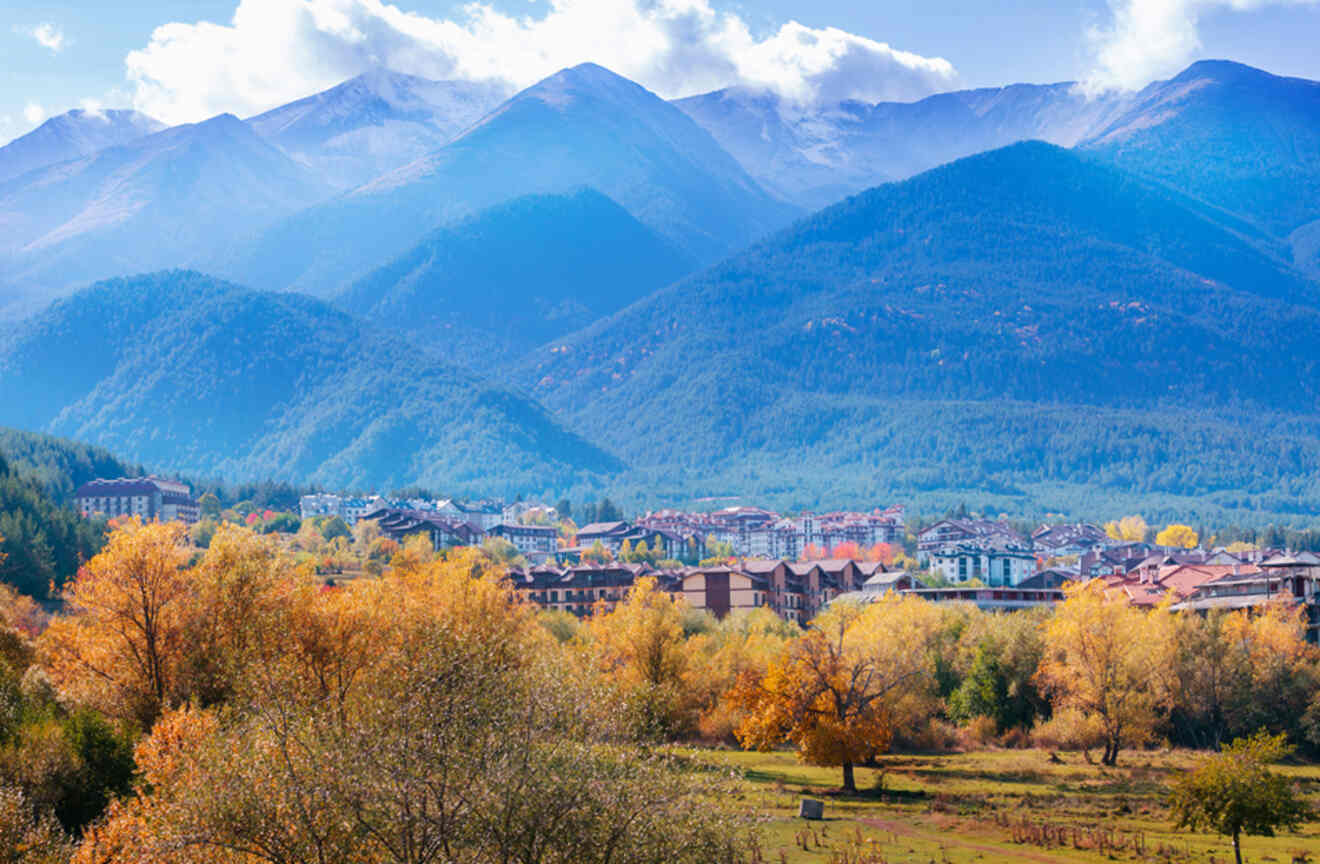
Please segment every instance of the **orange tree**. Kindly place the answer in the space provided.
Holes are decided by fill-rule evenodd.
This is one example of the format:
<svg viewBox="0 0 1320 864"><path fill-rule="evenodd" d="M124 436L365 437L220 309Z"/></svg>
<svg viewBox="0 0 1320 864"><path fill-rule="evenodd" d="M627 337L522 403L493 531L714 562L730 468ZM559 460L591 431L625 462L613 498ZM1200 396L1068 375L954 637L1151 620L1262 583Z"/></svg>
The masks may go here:
<svg viewBox="0 0 1320 864"><path fill-rule="evenodd" d="M730 695L744 716L735 734L744 748L768 750L785 741L794 744L801 759L812 764L842 767L843 789L855 792L854 765L870 761L888 749L896 723L919 712L933 680L933 647L943 625L944 614L932 604L914 597L900 598L891 594L869 605L835 604L818 616L804 634L788 643L760 680L744 680Z"/></svg>

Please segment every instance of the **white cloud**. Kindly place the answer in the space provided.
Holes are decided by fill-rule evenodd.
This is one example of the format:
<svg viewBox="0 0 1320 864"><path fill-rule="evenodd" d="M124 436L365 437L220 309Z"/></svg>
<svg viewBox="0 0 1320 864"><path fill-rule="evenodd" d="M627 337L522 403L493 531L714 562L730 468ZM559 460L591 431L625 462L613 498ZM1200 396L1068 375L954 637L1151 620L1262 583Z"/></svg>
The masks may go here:
<svg viewBox="0 0 1320 864"><path fill-rule="evenodd" d="M44 21L26 33L42 46L55 53L59 52L65 45L65 35L57 25Z"/></svg>
<svg viewBox="0 0 1320 864"><path fill-rule="evenodd" d="M1247 12L1268 6L1310 4L1318 0L1107 0L1113 17L1108 25L1096 28L1088 34L1096 55L1096 64L1086 84L1093 91L1112 89L1136 89L1155 79L1177 72L1191 60L1200 48L1199 23L1205 13L1219 11Z"/></svg>
<svg viewBox="0 0 1320 864"><path fill-rule="evenodd" d="M378 65L424 77L503 81L515 87L526 86L562 68L591 60L671 98L732 85L767 86L793 99L914 99L951 86L957 74L948 61L916 55L835 28L813 29L791 21L769 36L758 38L738 15L713 9L708 0L554 0L540 17L509 15L478 1L465 6L459 19L428 18L379 0L241 0L230 23L168 23L154 30L148 45L125 58L137 108L168 122L195 120L227 110L245 116L306 95Z"/></svg>
<svg viewBox="0 0 1320 864"><path fill-rule="evenodd" d="M35 102L28 102L25 106L23 116L28 123L33 126L39 125L46 118L47 113L43 106Z"/></svg>

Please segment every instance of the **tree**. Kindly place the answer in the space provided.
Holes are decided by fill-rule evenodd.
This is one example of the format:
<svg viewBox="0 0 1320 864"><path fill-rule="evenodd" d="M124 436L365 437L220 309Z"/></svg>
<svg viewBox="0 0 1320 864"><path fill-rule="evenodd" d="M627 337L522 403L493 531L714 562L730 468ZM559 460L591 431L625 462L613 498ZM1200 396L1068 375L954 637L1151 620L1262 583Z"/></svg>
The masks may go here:
<svg viewBox="0 0 1320 864"><path fill-rule="evenodd" d="M634 732L641 738L665 738L691 727L690 706L682 681L689 662L683 624L684 607L669 594L661 590L652 577L641 577L629 591L624 600L607 612L600 606L582 629L589 653L605 682L620 689L631 710Z"/></svg>
<svg viewBox="0 0 1320 864"><path fill-rule="evenodd" d="M198 498L198 503L201 515L206 518L217 518L221 512L222 506L220 499L212 492L208 491Z"/></svg>
<svg viewBox="0 0 1320 864"><path fill-rule="evenodd" d="M563 521L572 519L572 511L571 502L565 498L559 500L555 506L556 514L559 520Z"/></svg>
<svg viewBox="0 0 1320 864"><path fill-rule="evenodd" d="M623 520L623 515L621 509L608 498L603 498L597 507L595 521L600 522L617 522Z"/></svg>
<svg viewBox="0 0 1320 864"><path fill-rule="evenodd" d="M855 792L854 765L867 762L888 749L896 724L933 684L933 646L942 625L942 613L935 605L914 597L890 596L866 605L834 604L816 618L807 632L789 643L760 680L743 680L732 697L746 716L735 733L744 748L768 750L785 741L793 743L801 759L812 764L842 767L843 789Z"/></svg>
<svg viewBox="0 0 1320 864"><path fill-rule="evenodd" d="M74 699L120 719L139 722L147 729L173 694L181 658L188 646L183 629L183 607L190 589L185 567L189 557L186 528L180 523L142 523L134 517L112 533L104 550L88 562L66 589L64 597L69 614L55 618L38 643L41 659L55 683Z"/></svg>
<svg viewBox="0 0 1320 864"><path fill-rule="evenodd" d="M1262 731L1248 738L1236 740L1224 748L1222 753L1205 757L1197 768L1177 781L1170 802L1177 827L1212 829L1221 835L1231 837L1237 864L1242 864L1240 835L1273 836L1280 827L1294 830L1311 816L1311 808L1285 778L1270 771L1267 766L1282 759L1291 751L1283 734L1271 736Z"/></svg>
<svg viewBox="0 0 1320 864"><path fill-rule="evenodd" d="M1106 534L1112 539L1127 542L1143 542L1149 530L1146 521L1139 515L1128 515L1117 521L1106 523L1105 528Z"/></svg>
<svg viewBox="0 0 1320 864"><path fill-rule="evenodd" d="M1187 549L1195 548L1198 544L1199 540L1197 532L1189 526L1181 524L1170 524L1156 535L1156 545L1167 547L1175 547Z"/></svg>
<svg viewBox="0 0 1320 864"><path fill-rule="evenodd" d="M277 612L283 625L262 630L254 661L230 705L209 709L190 706L166 712L136 753L143 783L87 836L88 861L181 861L191 864L230 862L433 864L450 861L573 864L673 861L683 864L734 860L736 839L731 819L700 803L728 791L716 780L692 776L670 755L618 743L619 706L536 621L534 611L513 598L489 559L473 549L426 561L405 560L377 580L355 580L328 592L295 581Z"/></svg>
<svg viewBox="0 0 1320 864"><path fill-rule="evenodd" d="M1045 629L1046 654L1037 676L1052 694L1055 710L1070 709L1099 724L1104 745L1102 764L1113 766L1123 746L1148 739L1156 721L1156 710L1162 703L1162 691L1155 676L1168 667L1170 644L1167 606L1150 613L1132 607L1121 593L1107 594L1100 580L1065 585L1065 601L1057 606Z"/></svg>
<svg viewBox="0 0 1320 864"><path fill-rule="evenodd" d="M352 539L352 531L344 520L338 516L333 516L323 522L320 528L320 532L323 539L328 542L340 537L347 539Z"/></svg>

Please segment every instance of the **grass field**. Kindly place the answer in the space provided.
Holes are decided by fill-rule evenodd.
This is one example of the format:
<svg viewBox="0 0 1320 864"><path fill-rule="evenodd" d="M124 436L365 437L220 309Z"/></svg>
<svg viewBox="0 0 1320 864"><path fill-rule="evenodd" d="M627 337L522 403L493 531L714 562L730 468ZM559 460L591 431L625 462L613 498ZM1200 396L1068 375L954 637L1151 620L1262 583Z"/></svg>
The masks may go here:
<svg viewBox="0 0 1320 864"><path fill-rule="evenodd" d="M759 858L766 862L850 864L1042 862L1156 861L1171 862L1233 862L1232 847L1227 838L1173 831L1165 801L1172 778L1196 763L1196 754L1184 752L1124 752L1116 769L1086 763L1081 754L1025 750L999 750L949 755L894 755L883 758L883 769L857 769L857 795L841 794L839 770L804 766L790 752L760 753L704 750L692 752L697 760L734 769L741 778L742 799L728 805L753 809L762 823ZM1320 862L1320 821L1312 821L1296 833L1243 839L1245 862ZM1320 765L1283 765L1276 769L1295 778L1313 805L1320 809ZM825 820L811 823L797 818L798 803L805 794L825 800Z"/></svg>

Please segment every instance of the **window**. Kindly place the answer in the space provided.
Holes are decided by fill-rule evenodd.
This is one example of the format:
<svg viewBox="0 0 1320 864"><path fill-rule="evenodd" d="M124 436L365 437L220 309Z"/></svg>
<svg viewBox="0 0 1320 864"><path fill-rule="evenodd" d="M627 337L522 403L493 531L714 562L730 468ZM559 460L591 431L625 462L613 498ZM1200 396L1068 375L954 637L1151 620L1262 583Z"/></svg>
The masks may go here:
<svg viewBox="0 0 1320 864"><path fill-rule="evenodd" d="M967 578L967 561L966 557L960 557L958 560L958 576L960 581L965 581Z"/></svg>
<svg viewBox="0 0 1320 864"><path fill-rule="evenodd" d="M1003 567L1002 569L1004 580L1011 580L1011 560L1006 557L1003 561Z"/></svg>

